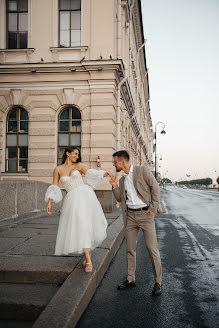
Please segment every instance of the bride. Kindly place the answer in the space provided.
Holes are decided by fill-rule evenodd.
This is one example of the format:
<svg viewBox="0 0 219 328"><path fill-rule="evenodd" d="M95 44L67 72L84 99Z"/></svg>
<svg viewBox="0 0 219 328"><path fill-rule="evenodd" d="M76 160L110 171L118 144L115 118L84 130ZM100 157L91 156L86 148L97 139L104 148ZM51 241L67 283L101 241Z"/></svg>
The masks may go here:
<svg viewBox="0 0 219 328"><path fill-rule="evenodd" d="M107 222L100 204L92 188L88 185L84 184L82 177L83 173L88 184L94 187L104 182L104 177L108 176L113 176L111 172L106 172L102 170L88 169L80 163L80 151L75 147L67 147L63 155L62 164L54 169L53 180L53 184L48 187L45 196L45 201L48 202L46 212L51 216L51 204L53 200L56 204L62 200L62 192L58 185L64 188L68 192L64 199L60 217L56 241L55 251L55 255L84 254L83 265L86 272L92 272L91 251L103 242L106 237Z"/></svg>

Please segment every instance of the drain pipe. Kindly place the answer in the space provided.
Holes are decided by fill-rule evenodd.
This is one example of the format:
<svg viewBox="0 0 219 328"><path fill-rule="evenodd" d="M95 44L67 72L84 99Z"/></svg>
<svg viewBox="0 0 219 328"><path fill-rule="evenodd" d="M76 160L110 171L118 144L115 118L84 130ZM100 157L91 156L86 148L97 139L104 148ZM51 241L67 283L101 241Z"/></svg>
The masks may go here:
<svg viewBox="0 0 219 328"><path fill-rule="evenodd" d="M117 92L116 121L116 150L118 151L120 147L120 143L121 139L120 134L120 127L121 113L120 98L121 88L122 84L126 81L127 78L126 73L126 68L125 71L124 77L119 83L117 87ZM120 55L121 47L121 0L118 0L118 16L117 27L118 29L117 34L118 32L117 39L117 54ZM132 14L135 0L132 0L132 2L130 8L130 12L129 31L129 80L130 82L131 64L131 57L130 59L131 49L130 43L131 37L131 28Z"/></svg>
<svg viewBox="0 0 219 328"><path fill-rule="evenodd" d="M132 23L131 25L132 20L132 16L134 5L134 1L136 0L132 0L131 6L130 7L130 11L129 26L129 83L130 85L131 71L131 41L130 43L131 37L131 31Z"/></svg>
<svg viewBox="0 0 219 328"><path fill-rule="evenodd" d="M117 152L120 148L120 143L121 139L120 132L121 111L120 100L120 93L122 84L126 81L127 78L125 73L125 75L124 78L120 81L117 87L117 103L116 120L116 150Z"/></svg>
<svg viewBox="0 0 219 328"><path fill-rule="evenodd" d="M118 0L117 5L117 59L120 59L121 57L121 21L122 17L120 16L122 16L121 9L121 0Z"/></svg>

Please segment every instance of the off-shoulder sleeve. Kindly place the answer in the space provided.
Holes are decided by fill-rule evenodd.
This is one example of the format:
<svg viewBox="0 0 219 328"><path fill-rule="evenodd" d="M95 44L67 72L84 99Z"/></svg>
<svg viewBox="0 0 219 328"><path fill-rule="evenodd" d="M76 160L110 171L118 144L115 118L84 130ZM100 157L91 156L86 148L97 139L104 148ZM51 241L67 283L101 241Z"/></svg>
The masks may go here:
<svg viewBox="0 0 219 328"><path fill-rule="evenodd" d="M45 200L47 203L50 198L56 203L60 202L62 199L62 194L61 190L58 186L52 185L50 185L47 190L45 196Z"/></svg>
<svg viewBox="0 0 219 328"><path fill-rule="evenodd" d="M100 185L104 182L104 175L105 171L103 170L88 169L85 175L85 178L88 184L94 188Z"/></svg>

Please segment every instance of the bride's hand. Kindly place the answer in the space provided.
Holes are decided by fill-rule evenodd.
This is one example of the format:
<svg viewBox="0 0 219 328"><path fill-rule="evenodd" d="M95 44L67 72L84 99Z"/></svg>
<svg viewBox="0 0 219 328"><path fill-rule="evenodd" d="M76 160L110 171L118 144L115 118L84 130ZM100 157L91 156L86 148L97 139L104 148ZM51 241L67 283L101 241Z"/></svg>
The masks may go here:
<svg viewBox="0 0 219 328"><path fill-rule="evenodd" d="M52 214L51 209L51 205L49 202L46 208L46 210L47 214L51 215Z"/></svg>
<svg viewBox="0 0 219 328"><path fill-rule="evenodd" d="M111 171L107 171L104 173L104 177L110 176L110 178L113 178L114 177L113 173L109 172Z"/></svg>

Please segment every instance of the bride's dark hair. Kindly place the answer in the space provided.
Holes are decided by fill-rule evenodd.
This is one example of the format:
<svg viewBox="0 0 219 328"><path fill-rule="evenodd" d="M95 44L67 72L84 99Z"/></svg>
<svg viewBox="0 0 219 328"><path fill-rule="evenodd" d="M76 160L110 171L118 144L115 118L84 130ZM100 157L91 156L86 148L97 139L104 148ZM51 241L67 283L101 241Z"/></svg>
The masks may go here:
<svg viewBox="0 0 219 328"><path fill-rule="evenodd" d="M65 148L65 150L63 154L62 161L61 165L64 164L67 158L67 154L65 153L69 152L70 153L75 150L78 150L79 154L78 158L76 162L77 163L81 162L81 156L80 149L76 147L67 147L69 148Z"/></svg>

